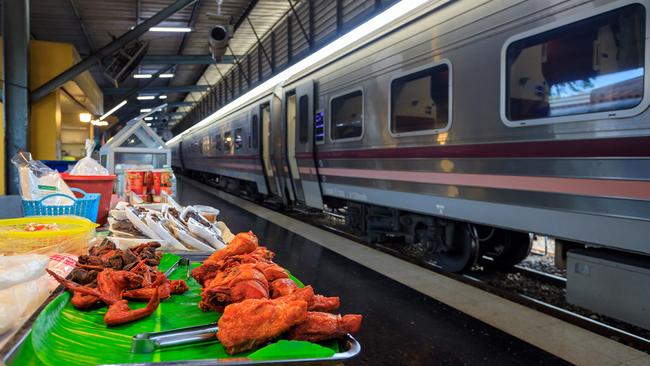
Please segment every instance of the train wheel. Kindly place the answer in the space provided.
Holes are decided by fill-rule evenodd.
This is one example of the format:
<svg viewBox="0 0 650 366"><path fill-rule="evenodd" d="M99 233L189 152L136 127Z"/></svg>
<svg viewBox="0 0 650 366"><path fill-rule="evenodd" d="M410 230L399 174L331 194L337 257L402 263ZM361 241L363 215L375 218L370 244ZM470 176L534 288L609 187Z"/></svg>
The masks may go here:
<svg viewBox="0 0 650 366"><path fill-rule="evenodd" d="M532 247L532 239L531 235L527 233L499 229L495 229L492 233L481 242L481 247L485 249L481 256L486 256L491 259L488 263L500 267L511 267L519 263L528 256Z"/></svg>
<svg viewBox="0 0 650 366"><path fill-rule="evenodd" d="M473 225L462 223L454 223L455 227L451 236L451 241L444 243L443 247L438 249L432 254L432 258L436 265L449 272L459 272L470 268L477 262L479 254L479 246L477 238L476 230Z"/></svg>

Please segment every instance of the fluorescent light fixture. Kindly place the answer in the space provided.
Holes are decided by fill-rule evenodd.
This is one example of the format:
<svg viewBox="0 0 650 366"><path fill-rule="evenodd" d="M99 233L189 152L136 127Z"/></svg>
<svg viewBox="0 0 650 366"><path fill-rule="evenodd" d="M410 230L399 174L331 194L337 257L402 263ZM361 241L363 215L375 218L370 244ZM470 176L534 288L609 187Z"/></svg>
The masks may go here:
<svg viewBox="0 0 650 366"><path fill-rule="evenodd" d="M146 121L150 121L154 119L154 117L145 117L144 120Z"/></svg>
<svg viewBox="0 0 650 366"><path fill-rule="evenodd" d="M428 0L402 0L366 22L354 29L307 57L288 68L226 105L182 133L177 135L166 143L171 144L179 140L182 136L206 125L238 108L256 98L272 90L275 86L283 83L300 72L314 65L332 58L338 52L352 45L359 47L366 43L361 40L367 36L380 33L392 22L408 14L424 4L428 3ZM448 1L441 1L436 6L441 6Z"/></svg>
<svg viewBox="0 0 650 366"><path fill-rule="evenodd" d="M127 102L128 101L124 100L121 102L103 115L99 118L100 121L103 120L127 104Z"/></svg>
<svg viewBox="0 0 650 366"><path fill-rule="evenodd" d="M172 73L164 73L159 75L159 78L173 78L174 76L174 74Z"/></svg>
<svg viewBox="0 0 650 366"><path fill-rule="evenodd" d="M147 126L151 127L152 125L152 123L147 123Z"/></svg>
<svg viewBox="0 0 650 366"><path fill-rule="evenodd" d="M92 116L90 113L81 113L80 112L79 117L80 122L88 123L91 122Z"/></svg>
<svg viewBox="0 0 650 366"><path fill-rule="evenodd" d="M140 113L147 113L152 111L152 109L150 108L142 108L144 109L140 109Z"/></svg>
<svg viewBox="0 0 650 366"><path fill-rule="evenodd" d="M109 123L107 121L97 120L93 120L91 121L92 125L99 126L108 126Z"/></svg>
<svg viewBox="0 0 650 366"><path fill-rule="evenodd" d="M187 27L164 27L160 26L162 27L152 27L148 30L154 32L178 32L191 32L192 30L191 28Z"/></svg>
<svg viewBox="0 0 650 366"><path fill-rule="evenodd" d="M134 73L133 78L140 79L147 79L152 77L152 74L135 74Z"/></svg>
<svg viewBox="0 0 650 366"><path fill-rule="evenodd" d="M158 98L161 99L166 99L167 97L167 96L163 94L164 95L159 95Z"/></svg>
<svg viewBox="0 0 650 366"><path fill-rule="evenodd" d="M153 95L140 95L136 98L139 100L153 100L157 97Z"/></svg>

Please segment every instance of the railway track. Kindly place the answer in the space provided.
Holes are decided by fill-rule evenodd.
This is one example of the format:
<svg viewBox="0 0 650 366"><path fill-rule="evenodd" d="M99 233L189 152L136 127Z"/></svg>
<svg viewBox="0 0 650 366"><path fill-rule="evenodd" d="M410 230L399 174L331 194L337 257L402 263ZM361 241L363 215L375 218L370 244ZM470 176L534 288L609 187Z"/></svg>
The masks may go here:
<svg viewBox="0 0 650 366"><path fill-rule="evenodd" d="M635 326L612 319L604 321L598 320L605 317L585 311L578 312L568 306L562 306L516 289L511 286L505 286L494 280L496 276L512 277L515 283L518 278L533 281L531 288L549 286L561 292L566 290L566 279L560 276L517 265L508 270L486 267L464 273L451 273L443 270L433 263L409 256L396 249L384 244L370 243L331 224L326 224L322 222L323 213L314 213L309 211L293 209L289 211L273 204L261 203L245 195L238 195L234 192L224 191L288 216L305 222L345 238L381 251L440 274L502 297L578 326L632 347L650 353L650 332ZM344 220L344 216L334 213L324 213L338 220ZM212 184L207 184L215 188L220 189Z"/></svg>

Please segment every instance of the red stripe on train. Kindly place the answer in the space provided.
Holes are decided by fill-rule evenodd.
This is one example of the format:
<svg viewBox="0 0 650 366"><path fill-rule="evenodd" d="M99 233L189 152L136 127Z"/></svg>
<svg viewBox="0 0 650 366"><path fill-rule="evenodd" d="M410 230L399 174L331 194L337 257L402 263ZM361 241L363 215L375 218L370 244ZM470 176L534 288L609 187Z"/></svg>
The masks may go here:
<svg viewBox="0 0 650 366"><path fill-rule="evenodd" d="M447 185L531 191L592 196L650 200L650 181L639 181L604 179L565 178L525 176L449 173L402 171L376 170L336 168L320 168L319 173L324 176L333 176L353 178L360 178L378 180L385 180Z"/></svg>
<svg viewBox="0 0 650 366"><path fill-rule="evenodd" d="M424 158L537 158L572 157L650 157L650 137L632 137L630 138L616 138L583 140L543 141L473 144L438 146L364 149L329 151L320 151L315 154L318 159L357 159ZM302 158L312 157L310 153L296 154L296 156Z"/></svg>

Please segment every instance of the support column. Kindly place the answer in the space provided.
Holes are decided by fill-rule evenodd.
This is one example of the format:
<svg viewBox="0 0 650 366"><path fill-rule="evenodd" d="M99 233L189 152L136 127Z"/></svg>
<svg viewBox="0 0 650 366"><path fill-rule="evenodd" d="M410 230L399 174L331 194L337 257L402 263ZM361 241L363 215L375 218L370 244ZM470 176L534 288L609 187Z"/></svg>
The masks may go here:
<svg viewBox="0 0 650 366"><path fill-rule="evenodd" d="M18 172L9 161L18 151L27 149L28 123L28 57L30 26L29 0L2 1L3 53L3 76L4 84L3 93L5 137L5 174L7 193L12 194L19 194L19 179Z"/></svg>

